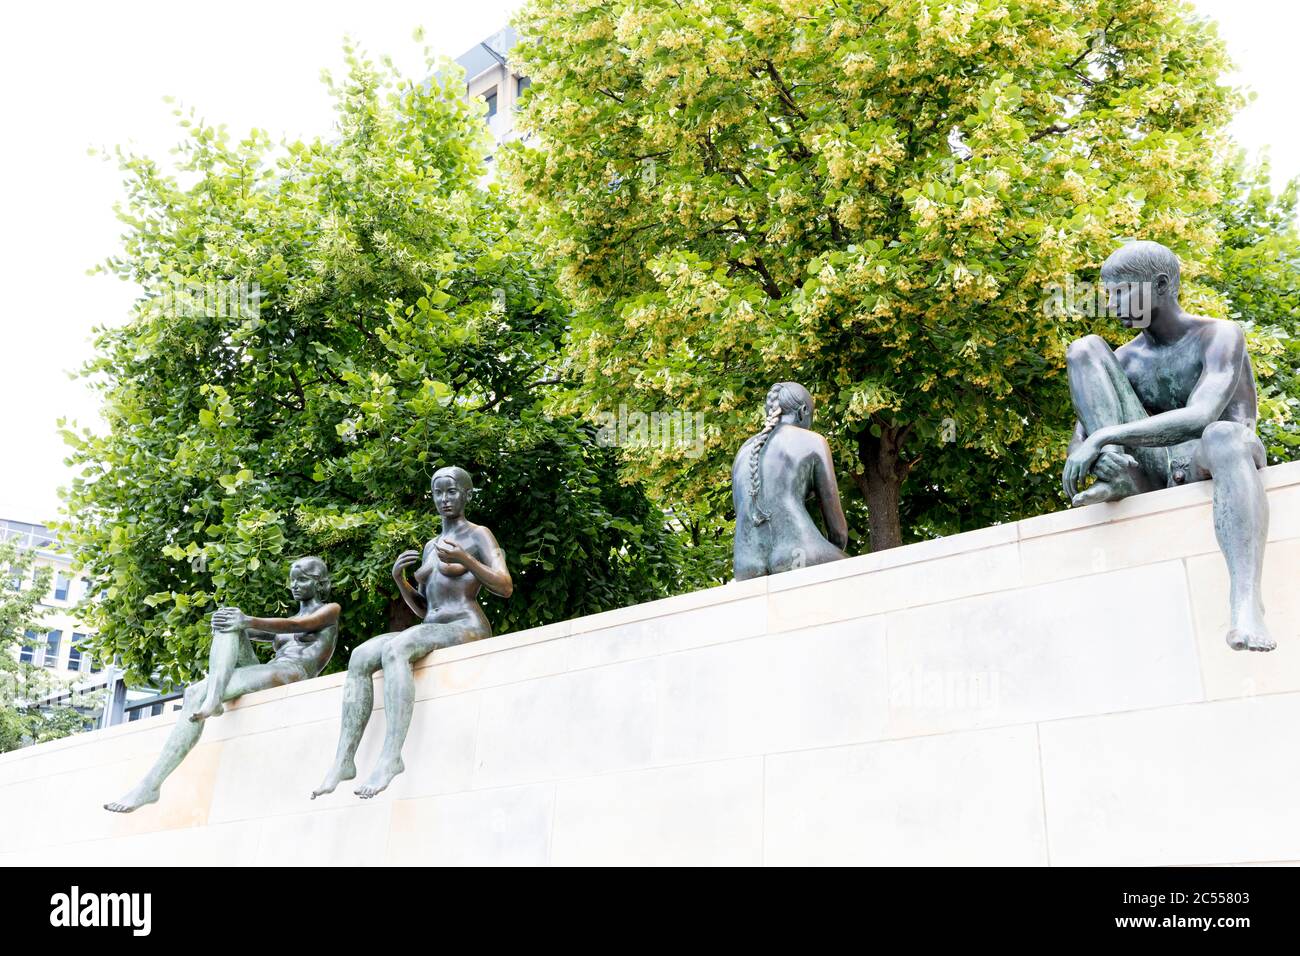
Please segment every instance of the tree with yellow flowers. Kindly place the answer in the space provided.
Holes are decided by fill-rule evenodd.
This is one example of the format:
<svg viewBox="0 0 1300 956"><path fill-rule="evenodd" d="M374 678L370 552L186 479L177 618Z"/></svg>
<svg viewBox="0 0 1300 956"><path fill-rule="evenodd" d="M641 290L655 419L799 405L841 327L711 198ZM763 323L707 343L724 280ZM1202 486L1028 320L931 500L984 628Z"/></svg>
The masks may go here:
<svg viewBox="0 0 1300 956"><path fill-rule="evenodd" d="M832 441L857 550L890 548L911 537L962 530L1060 507L1058 478L1071 422L1062 355L1067 342L1091 331L1123 335L1113 319L1044 309L1051 286L1088 275L1123 238L1141 236L1168 244L1182 257L1187 307L1223 315L1225 301L1205 280L1215 256L1223 131L1240 97L1219 79L1228 61L1212 24L1166 0L530 0L517 24L524 39L513 54L533 82L520 122L532 137L510 149L504 162L560 271L562 290L576 306L568 357L580 380L559 406L595 415L619 407L705 413L704 455L693 448L627 447L624 461L688 520L699 519L725 535L731 455L760 425L763 395L775 380L798 379L814 393L818 426Z"/></svg>

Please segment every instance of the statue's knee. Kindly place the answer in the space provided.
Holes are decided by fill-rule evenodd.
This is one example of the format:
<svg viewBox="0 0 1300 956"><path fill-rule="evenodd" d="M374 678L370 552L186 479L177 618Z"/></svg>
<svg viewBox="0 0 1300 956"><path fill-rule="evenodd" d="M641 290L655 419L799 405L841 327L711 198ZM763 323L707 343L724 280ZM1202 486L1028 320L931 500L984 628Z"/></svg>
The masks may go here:
<svg viewBox="0 0 1300 956"><path fill-rule="evenodd" d="M411 649L399 642L393 642L384 648L382 656L382 664L385 669L410 663Z"/></svg>
<svg viewBox="0 0 1300 956"><path fill-rule="evenodd" d="M1212 423L1205 428L1201 436L1203 452L1210 458L1221 458L1234 455L1248 455L1250 452L1248 439L1251 433L1245 426L1235 422L1218 421Z"/></svg>
<svg viewBox="0 0 1300 956"><path fill-rule="evenodd" d="M1068 346L1066 354L1067 360L1070 364L1079 364L1096 358L1108 350L1107 343L1099 336L1094 334L1086 336L1074 341Z"/></svg>
<svg viewBox="0 0 1300 956"><path fill-rule="evenodd" d="M369 654L361 653L355 653L350 657L348 665L348 673L350 677L368 677L378 669L379 662Z"/></svg>

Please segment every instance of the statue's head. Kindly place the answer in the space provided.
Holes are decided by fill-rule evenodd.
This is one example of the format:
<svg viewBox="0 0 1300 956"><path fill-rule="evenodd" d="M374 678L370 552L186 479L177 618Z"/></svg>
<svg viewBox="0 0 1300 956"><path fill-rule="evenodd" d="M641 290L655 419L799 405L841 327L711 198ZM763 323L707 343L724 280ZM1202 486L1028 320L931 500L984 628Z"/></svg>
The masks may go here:
<svg viewBox="0 0 1300 956"><path fill-rule="evenodd" d="M1180 265L1177 256L1163 244L1147 240L1136 240L1125 244L1110 255L1101 267L1101 282L1106 291L1108 304L1126 326L1144 328L1149 325L1153 310L1177 303L1180 284Z"/></svg>
<svg viewBox="0 0 1300 956"><path fill-rule="evenodd" d="M439 468L432 477L431 490L435 505L443 519L463 517L467 505L473 496L474 490L471 477L468 472L461 468L453 466Z"/></svg>
<svg viewBox="0 0 1300 956"><path fill-rule="evenodd" d="M327 600L330 594L331 584L328 568L324 560L316 556L304 556L291 563L289 574L289 587L295 599L301 601L316 599L322 601Z"/></svg>
<svg viewBox="0 0 1300 956"><path fill-rule="evenodd" d="M765 402L765 417L769 418L775 413L783 419L788 418L792 423L804 428L811 427L813 415L813 401L809 392L800 384L793 382L782 382L775 385L770 389Z"/></svg>

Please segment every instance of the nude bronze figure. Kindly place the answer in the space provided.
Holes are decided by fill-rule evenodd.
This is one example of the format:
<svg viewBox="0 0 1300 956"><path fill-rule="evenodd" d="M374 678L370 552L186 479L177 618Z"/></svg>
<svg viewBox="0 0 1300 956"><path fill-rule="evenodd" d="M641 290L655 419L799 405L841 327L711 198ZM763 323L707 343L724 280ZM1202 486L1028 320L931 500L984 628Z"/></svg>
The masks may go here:
<svg viewBox="0 0 1300 956"><path fill-rule="evenodd" d="M733 501L736 518L733 558L735 579L742 580L842 559L847 541L847 524L841 504L829 446L825 438L812 430L813 402L807 390L797 383L785 382L774 385L766 396L764 429L743 444L732 465ZM804 503L812 492L816 494L830 541L819 532Z"/></svg>
<svg viewBox="0 0 1300 956"><path fill-rule="evenodd" d="M223 703L248 693L316 677L331 659L337 641L340 604L328 602L331 581L326 563L318 557L310 556L295 560L290 567L288 587L299 604L298 614L288 618L247 617L237 608L222 608L214 612L211 623L213 635L208 676L185 690L182 712L153 767L135 788L118 800L105 804L105 810L128 813L159 799L161 785L199 741L205 720L223 713ZM271 642L274 655L270 663L259 663L249 640Z"/></svg>
<svg viewBox="0 0 1300 956"><path fill-rule="evenodd" d="M1136 337L1113 352L1101 337L1091 336L1073 342L1066 353L1070 387L1078 419L1061 482L1073 506L1112 501L1154 489L1213 479L1213 512L1216 535L1229 571L1231 622L1226 642L1235 650L1270 651L1276 646L1265 623L1260 581L1270 510L1259 471L1266 464L1265 449L1256 434L1257 398L1253 371L1241 325L1233 321L1199 317L1184 312L1179 303L1180 265L1173 252L1159 243L1135 240L1119 248L1102 265L1101 276L1110 307L1127 327L1141 329ZM1089 474L1096 480L1087 488L1081 486Z"/></svg>
<svg viewBox="0 0 1300 956"><path fill-rule="evenodd" d="M380 635L352 650L344 690L341 732L334 762L312 798L332 792L340 782L356 777L355 755L374 706L373 673L383 670L386 729L382 753L369 778L353 792L365 800L383 791L404 768L402 750L413 713L415 698L413 663L435 650L492 636L490 627L477 598L482 587L505 599L513 593L513 583L502 552L490 530L465 519L465 509L474 494L471 478L462 468L440 468L432 477L432 495L442 521L441 534L425 544L423 551L408 550L397 557L392 575L405 602L423 621L407 630ZM406 575L414 567L414 583Z"/></svg>

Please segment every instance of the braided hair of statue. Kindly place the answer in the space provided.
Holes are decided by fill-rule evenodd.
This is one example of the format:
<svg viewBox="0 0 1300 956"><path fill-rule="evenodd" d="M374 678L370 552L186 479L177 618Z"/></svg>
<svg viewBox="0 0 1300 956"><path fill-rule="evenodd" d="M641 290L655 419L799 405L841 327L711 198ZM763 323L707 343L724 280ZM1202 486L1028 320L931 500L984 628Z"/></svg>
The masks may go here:
<svg viewBox="0 0 1300 956"><path fill-rule="evenodd" d="M782 382L772 386L765 399L765 423L750 451L749 462L749 496L751 500L751 517L754 525L762 525L770 519L770 513L761 508L758 502L762 486L760 460L763 449L771 435L779 425L783 413L798 412L802 414L807 407L809 393L796 383Z"/></svg>

